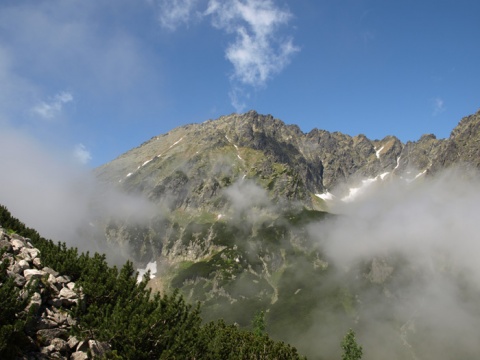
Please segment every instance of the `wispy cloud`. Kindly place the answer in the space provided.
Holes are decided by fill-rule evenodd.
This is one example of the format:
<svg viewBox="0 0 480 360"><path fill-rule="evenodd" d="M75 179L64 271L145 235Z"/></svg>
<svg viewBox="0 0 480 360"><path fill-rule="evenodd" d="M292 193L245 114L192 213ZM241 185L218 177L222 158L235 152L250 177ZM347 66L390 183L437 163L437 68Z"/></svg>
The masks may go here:
<svg viewBox="0 0 480 360"><path fill-rule="evenodd" d="M231 75L232 88L229 94L233 106L239 111L245 108L249 93L248 89L256 90L265 86L268 80L282 71L290 62L294 54L300 50L294 43L291 36L286 36L281 33L282 27L286 26L293 16L289 9L281 8L274 0L209 0L205 9L200 12L201 4L207 1L195 0L178 0L174 1L162 0L150 0L151 3L157 4L160 11L159 20L162 27L173 30L202 16L210 19L213 27L234 36L234 40L228 44L225 50L225 57L233 66L233 71Z"/></svg>
<svg viewBox="0 0 480 360"><path fill-rule="evenodd" d="M36 105L32 110L34 113L47 120L52 120L59 116L62 113L63 105L72 101L73 101L73 95L69 92L60 92L53 97L50 101L46 102L43 101Z"/></svg>
<svg viewBox="0 0 480 360"><path fill-rule="evenodd" d="M445 105L444 100L438 97L432 100L432 104L433 108L432 113L433 116L436 116L444 112L446 109Z"/></svg>
<svg viewBox="0 0 480 360"><path fill-rule="evenodd" d="M210 0L205 14L212 16L215 27L236 35L235 41L227 46L226 57L234 66L233 79L243 84L256 87L263 86L268 79L282 70L290 61L293 54L300 50L294 45L291 37L283 37L278 34L279 27L287 24L293 15L288 11L280 8L271 0L234 0L226 1Z"/></svg>
<svg viewBox="0 0 480 360"><path fill-rule="evenodd" d="M188 24L195 16L195 10L199 4L199 0L158 0L156 3L159 8L160 12L159 11L158 19L162 27L166 28L172 31L177 29L179 26ZM196 17L202 17L198 12L199 15ZM151 3L155 3L154 1L150 1Z"/></svg>
<svg viewBox="0 0 480 360"><path fill-rule="evenodd" d="M87 164L92 158L90 151L88 151L84 145L80 143L75 146L74 151L74 157L82 164Z"/></svg>

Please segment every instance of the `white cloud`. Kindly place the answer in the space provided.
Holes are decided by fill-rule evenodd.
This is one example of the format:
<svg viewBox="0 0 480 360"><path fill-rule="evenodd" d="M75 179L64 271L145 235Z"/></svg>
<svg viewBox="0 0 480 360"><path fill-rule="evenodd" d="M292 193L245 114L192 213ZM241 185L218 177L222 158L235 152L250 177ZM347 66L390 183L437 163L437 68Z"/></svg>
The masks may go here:
<svg viewBox="0 0 480 360"><path fill-rule="evenodd" d="M43 118L47 120L52 120L61 115L64 104L68 103L73 101L73 97L71 93L67 92L60 92L53 97L50 101L46 102L41 102L34 107L32 111Z"/></svg>
<svg viewBox="0 0 480 360"><path fill-rule="evenodd" d="M91 171L70 160L71 158L55 148L48 148L29 135L11 128L3 127L0 132L0 163L9 172L1 175L0 184L0 203L9 208L13 215L39 231L45 237L64 242L68 245L77 247L82 251L97 251L115 256L118 248L105 248L101 241L103 237L101 230L88 225L100 216L141 219L148 218L155 208L143 198L122 194L111 188L99 183ZM78 148L85 157L88 153L81 143Z"/></svg>
<svg viewBox="0 0 480 360"><path fill-rule="evenodd" d="M236 35L235 41L226 48L226 57L234 66L233 79L243 84L256 87L265 85L267 80L284 69L290 61L293 54L299 51L298 47L294 45L291 37L283 37L278 34L279 27L287 24L293 15L287 10L281 9L269 0L234 0L226 1L210 0L205 15L212 15L214 27Z"/></svg>
<svg viewBox="0 0 480 360"><path fill-rule="evenodd" d="M75 146L74 152L74 156L80 163L85 164L86 164L92 159L91 154L86 148L83 144L80 143Z"/></svg>
<svg viewBox="0 0 480 360"><path fill-rule="evenodd" d="M245 87L252 87L256 89L265 86L267 81L280 72L288 65L292 57L299 49L293 42L291 37L282 35L280 31L282 27L287 25L292 16L290 10L280 8L277 3L272 0L209 0L205 11L199 12L201 0L159 0L155 1L151 0L148 2L157 4L160 10L159 20L162 27L172 30L183 24L187 24L201 16L211 19L212 26L235 36L234 40L227 47L225 51L225 57L233 66L233 72L231 78L233 88L229 94L233 105L238 112L246 107L244 98L248 98L248 92Z"/></svg>
<svg viewBox="0 0 480 360"><path fill-rule="evenodd" d="M445 105L444 100L438 97L432 100L433 107L433 111L431 115L436 116L444 112L446 109Z"/></svg>
<svg viewBox="0 0 480 360"><path fill-rule="evenodd" d="M232 105L235 109L237 113L240 113L244 111L247 107L246 101L245 100L249 98L249 94L245 92L245 91L242 87L234 86L233 87L229 93L230 100Z"/></svg>
<svg viewBox="0 0 480 360"><path fill-rule="evenodd" d="M184 24L188 24L194 17L195 10L199 2L198 0L158 0L157 5L160 11L159 14L158 19L162 27L166 28L173 31L178 27Z"/></svg>

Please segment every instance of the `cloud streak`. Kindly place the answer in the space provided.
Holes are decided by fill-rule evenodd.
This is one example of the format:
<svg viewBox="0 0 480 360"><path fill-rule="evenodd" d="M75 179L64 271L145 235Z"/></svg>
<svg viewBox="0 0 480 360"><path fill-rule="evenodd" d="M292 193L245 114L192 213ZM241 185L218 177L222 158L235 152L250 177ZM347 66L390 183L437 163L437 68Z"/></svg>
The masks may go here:
<svg viewBox="0 0 480 360"><path fill-rule="evenodd" d="M436 97L438 98L433 99L432 102L433 112L432 110L432 115L435 116L439 115L445 111L446 109L444 101L442 98Z"/></svg>
<svg viewBox="0 0 480 360"><path fill-rule="evenodd" d="M212 24L217 28L235 35L235 41L226 48L226 57L234 66L233 79L243 84L256 87L264 85L268 79L282 70L290 62L292 55L300 49L293 44L292 38L279 36L278 31L281 26L285 26L293 16L289 11L280 9L271 1L248 0L244 1L235 0L224 2L226 1L211 0L205 14L212 16Z"/></svg>
<svg viewBox="0 0 480 360"><path fill-rule="evenodd" d="M69 92L60 92L53 97L50 101L46 102L43 101L33 107L32 111L37 115L46 120L53 120L60 116L62 112L64 105L72 101L73 101L73 95Z"/></svg>
<svg viewBox="0 0 480 360"><path fill-rule="evenodd" d="M159 0L157 3L159 10L158 20L161 26L171 31L176 30L179 26L184 25L188 25L195 17L195 10L200 0Z"/></svg>
<svg viewBox="0 0 480 360"><path fill-rule="evenodd" d="M74 153L74 157L82 164L86 164L92 159L91 154L82 143L75 145Z"/></svg>
<svg viewBox="0 0 480 360"><path fill-rule="evenodd" d="M278 4L271 0L209 0L204 12L199 12L200 0L183 0L171 1L161 0L156 3L160 11L159 20L161 26L172 31L200 16L210 19L213 27L234 37L233 41L228 44L225 50L225 57L233 66L233 71L230 77L232 87L229 93L232 105L239 112L243 111L246 106L246 102L249 97L249 91L265 87L267 82L282 71L290 62L294 54L301 49L293 43L293 37L283 35L281 29L287 26L293 15L288 9L282 9Z"/></svg>

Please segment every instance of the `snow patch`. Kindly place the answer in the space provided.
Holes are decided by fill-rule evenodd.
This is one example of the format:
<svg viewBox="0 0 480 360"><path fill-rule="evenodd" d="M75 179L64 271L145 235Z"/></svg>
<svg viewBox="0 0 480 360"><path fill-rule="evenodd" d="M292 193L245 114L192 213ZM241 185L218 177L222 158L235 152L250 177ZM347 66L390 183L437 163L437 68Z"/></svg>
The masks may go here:
<svg viewBox="0 0 480 360"><path fill-rule="evenodd" d="M379 175L382 181L383 179L384 181L384 179L388 174L389 176L389 172L385 172L385 173Z"/></svg>
<svg viewBox="0 0 480 360"><path fill-rule="evenodd" d="M425 174L427 170L424 170L424 171L420 173L415 176L414 180Z"/></svg>
<svg viewBox="0 0 480 360"><path fill-rule="evenodd" d="M148 263L145 269L137 269L138 274L137 277L137 281L138 283L142 281L143 280L143 276L149 271L150 271L150 279L151 279L155 278L157 271L157 262L155 261Z"/></svg>
<svg viewBox="0 0 480 360"><path fill-rule="evenodd" d="M169 149L170 149L174 146L181 142L183 139L183 137L181 138L170 146Z"/></svg>
<svg viewBox="0 0 480 360"><path fill-rule="evenodd" d="M414 177L412 178L408 178L404 180L408 183L410 183L416 180L420 177L424 175L425 174L427 170L423 170L425 171L419 173Z"/></svg>
<svg viewBox="0 0 480 360"><path fill-rule="evenodd" d="M401 157L398 157L397 159L397 163L394 169L395 170L399 167L400 163L400 161Z"/></svg>
<svg viewBox="0 0 480 360"><path fill-rule="evenodd" d="M378 149L374 148L376 151L376 157L379 158L380 158L380 153L384 148L384 146L381 147L381 148L377 150Z"/></svg>
<svg viewBox="0 0 480 360"><path fill-rule="evenodd" d="M327 191L321 194L315 194L315 196L319 197L321 199L326 201L333 200L334 200L335 196L329 192Z"/></svg>

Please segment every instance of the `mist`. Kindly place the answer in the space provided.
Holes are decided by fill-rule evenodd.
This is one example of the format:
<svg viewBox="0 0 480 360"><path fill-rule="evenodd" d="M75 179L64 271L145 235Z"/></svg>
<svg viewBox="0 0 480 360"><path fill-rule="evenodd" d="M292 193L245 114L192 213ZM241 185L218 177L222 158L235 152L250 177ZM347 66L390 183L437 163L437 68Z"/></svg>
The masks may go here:
<svg viewBox="0 0 480 360"><path fill-rule="evenodd" d="M98 182L89 168L76 159L74 155L74 147L69 151L40 143L34 138L14 129L3 128L0 137L0 163L2 167L0 179L0 203L8 208L14 217L18 218L28 226L37 230L41 236L57 241L65 242L69 246L77 247L81 251L90 251L107 252L106 244L102 242L104 234L98 223L99 218L128 219L133 222L147 222L154 209L153 205L140 197L123 194ZM129 250L116 248L108 250L109 258L117 262L125 261Z"/></svg>
<svg viewBox="0 0 480 360"><path fill-rule="evenodd" d="M480 294L480 265L478 258L480 247L480 180L479 173L459 168L455 168L411 183L398 179L387 181L377 186L365 196L341 208L341 214L311 228L310 234L316 245L335 269L333 277L351 291L355 310L346 317L342 311L330 313L329 319L319 318L301 339L293 339L313 352L328 357L339 356L339 342L348 327L356 328L358 341L364 346L364 359L449 359L454 358L471 359L478 358L478 330L480 326L480 306L477 299Z"/></svg>

